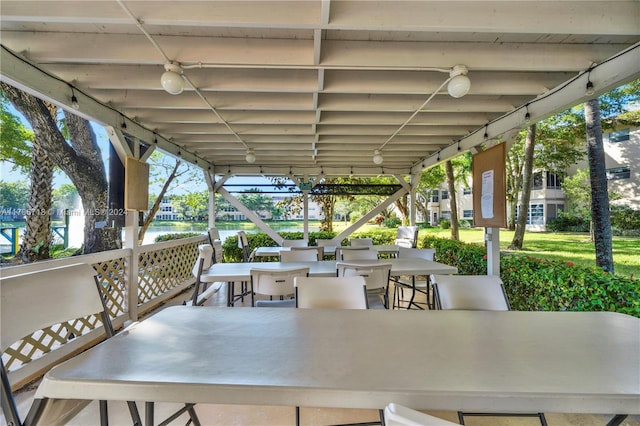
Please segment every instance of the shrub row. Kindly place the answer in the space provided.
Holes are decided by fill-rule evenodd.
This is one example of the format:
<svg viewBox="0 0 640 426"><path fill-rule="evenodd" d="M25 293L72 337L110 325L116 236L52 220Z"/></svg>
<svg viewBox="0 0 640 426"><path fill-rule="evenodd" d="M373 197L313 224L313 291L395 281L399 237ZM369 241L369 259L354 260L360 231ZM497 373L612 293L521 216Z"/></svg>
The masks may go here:
<svg viewBox="0 0 640 426"><path fill-rule="evenodd" d="M546 226L546 230L552 232L589 232L590 222L584 218L563 214L558 217L553 219L548 220Z"/></svg>
<svg viewBox="0 0 640 426"><path fill-rule="evenodd" d="M610 211L610 217L612 229L614 235L640 235L640 211L631 209L627 206L613 206ZM549 220L546 225L546 231L557 232L565 231L572 232L589 232L590 223L588 218L571 215L567 213L563 213L559 217Z"/></svg>
<svg viewBox="0 0 640 426"><path fill-rule="evenodd" d="M513 310L542 311L613 311L640 317L640 280L613 275L596 268L588 268L576 266L571 262L549 261L518 254L502 254L501 255L501 276ZM485 246L478 244L472 244L428 235L420 240L419 246L435 248L435 261L458 267L459 275L481 275L487 273L487 256ZM382 229L371 232L352 234L353 238L364 237L372 238L375 244L393 244L396 231L391 229ZM237 245L237 236L231 236L226 239L223 246L226 262L241 262L242 255ZM251 250L261 246L277 246L276 242L265 233L249 233L248 239ZM315 245L317 239L329 239L336 236L336 232L309 232L310 245ZM281 232L281 236L286 239L303 239L303 232ZM348 241L344 240L341 245L347 245Z"/></svg>
<svg viewBox="0 0 640 426"><path fill-rule="evenodd" d="M513 310L540 311L612 311L640 317L640 280L609 274L599 269L575 266L572 262L549 261L517 254L501 254L500 264L501 276ZM457 267L461 275L487 274L486 248L481 245L465 243L448 239L427 236L422 241L422 246L435 248L436 254L434 260Z"/></svg>
<svg viewBox="0 0 640 426"><path fill-rule="evenodd" d="M201 236L202 234L203 233L193 232L184 232L182 233L170 233L159 235L155 237L154 242L161 242L179 239L188 238L196 236Z"/></svg>

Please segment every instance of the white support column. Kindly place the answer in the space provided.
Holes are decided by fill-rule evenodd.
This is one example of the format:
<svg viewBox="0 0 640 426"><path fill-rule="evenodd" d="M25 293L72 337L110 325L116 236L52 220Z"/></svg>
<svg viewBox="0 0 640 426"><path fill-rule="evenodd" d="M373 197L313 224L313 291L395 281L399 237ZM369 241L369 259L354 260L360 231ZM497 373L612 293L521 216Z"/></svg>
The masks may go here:
<svg viewBox="0 0 640 426"><path fill-rule="evenodd" d="M485 228L485 238L487 250L487 275L493 275L500 276L500 245L499 228Z"/></svg>
<svg viewBox="0 0 640 426"><path fill-rule="evenodd" d="M131 260L127 270L128 294L128 298L127 302L130 321L138 321L138 301L139 279L138 272L139 268L138 259L140 250L140 246L138 242L139 222L139 213L136 211L127 211L125 220L124 237L125 248L131 249Z"/></svg>
<svg viewBox="0 0 640 426"><path fill-rule="evenodd" d="M304 219L303 238L309 241L309 192L308 190L304 190L302 191L303 195L303 217Z"/></svg>
<svg viewBox="0 0 640 426"><path fill-rule="evenodd" d="M207 170L203 169L203 172L208 189L208 227L211 228L215 227L216 212L215 195L215 183L211 174Z"/></svg>

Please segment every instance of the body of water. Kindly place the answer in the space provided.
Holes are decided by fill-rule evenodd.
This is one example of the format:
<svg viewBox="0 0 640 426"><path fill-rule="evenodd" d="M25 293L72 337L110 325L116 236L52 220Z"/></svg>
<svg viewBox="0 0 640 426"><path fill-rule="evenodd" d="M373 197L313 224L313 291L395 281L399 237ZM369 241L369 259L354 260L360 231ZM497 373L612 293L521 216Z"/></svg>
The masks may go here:
<svg viewBox="0 0 640 426"><path fill-rule="evenodd" d="M187 224L183 223L178 226L155 225L151 225L145 234L143 241L143 245L154 244L156 236L172 233L181 233L192 232L206 234L208 227L203 224ZM81 247L83 240L83 234L84 218L80 216L71 216L69 227L69 247ZM239 230L244 230L248 233L261 232L257 227L253 229L247 229L247 223L239 223L236 229L219 229L220 237L223 242L230 236L235 236ZM273 226L277 232L300 232L303 230L302 226L297 227L285 226L280 227ZM8 253L11 248L8 241L2 237L0 240L0 253ZM62 243L62 239L56 235L54 237L54 244ZM320 229L316 227L310 227L308 231L315 232ZM19 232L21 237L25 228L20 228Z"/></svg>
<svg viewBox="0 0 640 426"><path fill-rule="evenodd" d="M174 226L150 226L145 235L143 242L143 244L152 244L157 236L172 233L198 232L196 233L206 234L208 228L206 225L196 224L195 225L187 226L181 225L176 227ZM239 230L243 230L248 233L252 233L263 232L258 228L247 230L246 227L246 223L239 223L237 228L233 229L219 229L220 238L223 243L230 236L235 236ZM273 228L278 232L300 232L303 230L302 226L298 227L290 227L292 226L280 227L274 226ZM319 231L319 227L310 227L309 232L315 232Z"/></svg>

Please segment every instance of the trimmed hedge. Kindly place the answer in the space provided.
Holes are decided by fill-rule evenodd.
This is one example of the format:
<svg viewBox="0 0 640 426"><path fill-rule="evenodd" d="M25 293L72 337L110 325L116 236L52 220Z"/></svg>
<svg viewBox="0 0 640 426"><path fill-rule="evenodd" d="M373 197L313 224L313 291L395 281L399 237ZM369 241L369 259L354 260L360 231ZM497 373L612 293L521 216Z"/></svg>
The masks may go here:
<svg viewBox="0 0 640 426"><path fill-rule="evenodd" d="M501 276L513 310L540 311L612 311L640 317L640 280L613 275L596 268L578 267L569 262L543 260L524 255L501 253ZM486 248L480 244L472 244L428 235L420 240L419 247L430 247L435 249L435 261L458 267L459 275L482 275L487 273L487 257ZM371 237L375 244L392 244L397 231L388 229L381 229L374 232L353 233L353 237ZM223 244L226 262L241 262L241 252L237 245L237 236L230 236ZM247 233L250 249L262 246L277 246L276 242L265 233ZM309 232L310 245L315 245L317 239L329 239L336 236L336 232ZM288 239L302 239L303 232L281 232L281 237ZM341 245L348 245L346 238Z"/></svg>
<svg viewBox="0 0 640 426"><path fill-rule="evenodd" d="M501 278L513 309L531 311L606 311L617 312L640 317L640 280L610 274L597 268L579 267L570 262L544 260L523 255L502 253L500 261ZM448 239L427 236L422 241L422 246L434 248L436 253L434 260L457 267L461 275L487 274L487 251L482 245L465 243Z"/></svg>
<svg viewBox="0 0 640 426"><path fill-rule="evenodd" d="M196 232L185 232L183 233L169 233L156 236L154 240L156 242L161 242L179 239L188 238L196 236L200 236L204 234Z"/></svg>
<svg viewBox="0 0 640 426"><path fill-rule="evenodd" d="M422 239L422 247L435 249L435 261L458 267L458 273L462 275L487 275L487 253L485 247L478 244L464 243L450 239L437 237L428 235Z"/></svg>
<svg viewBox="0 0 640 426"><path fill-rule="evenodd" d="M572 262L550 261L520 255L501 257L501 275L505 284L509 297L514 309L525 310L578 311L607 311L618 312L640 317L640 280L612 275L600 269L575 266Z"/></svg>

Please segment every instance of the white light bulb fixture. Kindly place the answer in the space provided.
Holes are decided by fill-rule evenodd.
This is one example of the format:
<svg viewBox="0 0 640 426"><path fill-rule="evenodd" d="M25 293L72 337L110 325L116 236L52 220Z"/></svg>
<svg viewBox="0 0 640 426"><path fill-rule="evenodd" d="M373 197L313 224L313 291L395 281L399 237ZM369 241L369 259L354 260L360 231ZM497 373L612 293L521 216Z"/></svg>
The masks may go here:
<svg viewBox="0 0 640 426"><path fill-rule="evenodd" d="M246 156L245 158L246 162L252 164L256 161L256 157L253 149L252 148L248 148L246 152Z"/></svg>
<svg viewBox="0 0 640 426"><path fill-rule="evenodd" d="M448 84L448 94L454 98L459 98L465 96L469 91L471 83L469 78L467 76L468 70L465 65L455 65L450 72L451 79Z"/></svg>
<svg viewBox="0 0 640 426"><path fill-rule="evenodd" d="M73 86L70 85L71 92L71 96L70 101L71 99L71 104L72 108L77 109L75 110L79 109L79 103L74 90Z"/></svg>
<svg viewBox="0 0 640 426"><path fill-rule="evenodd" d="M592 82L589 79L586 85L586 93L588 96L592 96L595 92L594 86Z"/></svg>
<svg viewBox="0 0 640 426"><path fill-rule="evenodd" d="M174 62L170 62L165 64L165 71L161 77L161 84L165 91L173 95L177 95L183 92L184 88L184 81L182 75L183 71L179 64Z"/></svg>
<svg viewBox="0 0 640 426"><path fill-rule="evenodd" d="M383 163L383 157L380 151L375 149L373 159L374 164L375 164L379 165Z"/></svg>

